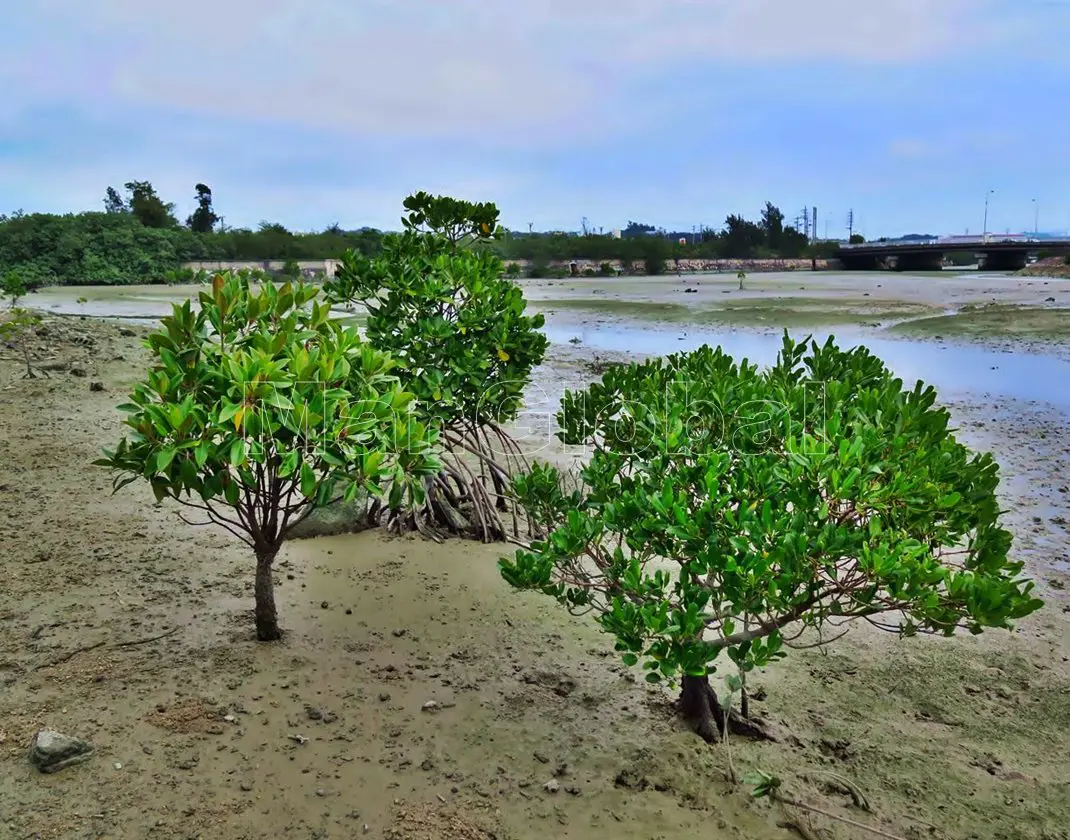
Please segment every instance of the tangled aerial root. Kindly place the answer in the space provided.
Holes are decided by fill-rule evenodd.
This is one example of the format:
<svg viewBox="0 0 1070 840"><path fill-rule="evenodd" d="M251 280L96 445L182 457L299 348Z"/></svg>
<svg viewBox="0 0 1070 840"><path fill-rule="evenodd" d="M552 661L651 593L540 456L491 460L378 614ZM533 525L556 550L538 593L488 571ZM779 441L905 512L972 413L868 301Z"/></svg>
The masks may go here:
<svg viewBox="0 0 1070 840"><path fill-rule="evenodd" d="M477 426L446 429L441 437L446 446L442 471L425 481L425 498L420 504L400 509L390 509L377 500L371 502L367 514L369 520L393 534L415 531L428 538L440 542L448 536L461 536L480 540L485 543L515 540L524 535L531 539L537 533L534 524L517 503L511 489L514 476L528 469L528 463L516 441L497 425Z"/></svg>

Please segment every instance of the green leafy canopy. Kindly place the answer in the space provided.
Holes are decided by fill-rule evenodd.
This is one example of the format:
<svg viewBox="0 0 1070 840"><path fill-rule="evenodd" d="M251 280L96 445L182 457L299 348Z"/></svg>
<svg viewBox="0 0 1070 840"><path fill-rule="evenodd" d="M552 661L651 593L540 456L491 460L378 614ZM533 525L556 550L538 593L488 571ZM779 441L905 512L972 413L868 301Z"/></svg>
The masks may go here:
<svg viewBox="0 0 1070 840"><path fill-rule="evenodd" d="M528 315L521 288L505 277L502 262L482 245L498 232L498 210L492 203L478 204L419 193L405 200L409 215L403 219L404 232L384 237L382 253L373 259L348 251L335 276L324 286L327 298L337 303L360 303L369 311L364 333L375 347L389 352L398 361L402 383L418 397L421 411L445 428L505 423L515 417L532 370L542 359L549 342L541 332L543 315Z"/></svg>
<svg viewBox="0 0 1070 840"><path fill-rule="evenodd" d="M972 454L949 430L949 413L935 405L935 391L919 382L909 391L865 347L844 351L833 343L795 343L786 336L776 365L764 370L711 348L611 369L585 391L566 394L558 417L563 441L592 447L582 489L565 495L557 470L541 464L517 480L517 495L549 535L501 562L502 575L515 586L545 592L576 612L593 612L630 665L644 659L649 681L712 673L723 651L744 671L780 658L800 632L862 619L903 634L1003 627L1041 607L1019 562L1008 559L1012 536L999 523L998 468L990 454Z"/></svg>
<svg viewBox="0 0 1070 840"><path fill-rule="evenodd" d="M289 530L312 509L361 492L387 493L393 505L422 495L422 477L435 474L439 467L434 451L436 435L413 417L413 395L399 387L390 356L363 343L356 331L331 318L328 304L316 300L319 290L303 283L252 287L249 274L217 274L195 312L189 301L177 306L148 339L153 355L152 369L123 406L130 435L97 464L117 470L116 489L140 478L150 482L157 501L168 497L206 511L213 522L226 526L259 552L273 553Z"/></svg>

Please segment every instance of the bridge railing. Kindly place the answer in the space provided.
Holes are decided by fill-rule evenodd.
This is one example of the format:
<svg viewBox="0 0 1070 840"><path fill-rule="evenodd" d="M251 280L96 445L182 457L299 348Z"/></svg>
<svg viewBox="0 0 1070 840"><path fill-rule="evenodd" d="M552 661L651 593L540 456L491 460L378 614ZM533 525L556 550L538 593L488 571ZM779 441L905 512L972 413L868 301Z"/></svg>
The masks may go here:
<svg viewBox="0 0 1070 840"><path fill-rule="evenodd" d="M1070 239L1055 239L1025 238L1013 236L989 236L987 237L975 237L935 238L911 240L881 241L840 245L841 250L861 249L865 250L880 249L898 249L917 246L941 246L951 251L981 245L1012 243L1036 246L1042 249L1046 247L1062 247L1070 245Z"/></svg>

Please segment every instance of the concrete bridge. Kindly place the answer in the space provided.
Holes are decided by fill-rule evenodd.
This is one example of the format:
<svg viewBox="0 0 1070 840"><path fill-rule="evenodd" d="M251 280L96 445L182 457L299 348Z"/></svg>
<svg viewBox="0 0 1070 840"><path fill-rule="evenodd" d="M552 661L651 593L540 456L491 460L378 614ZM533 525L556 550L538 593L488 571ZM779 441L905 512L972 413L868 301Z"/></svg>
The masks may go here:
<svg viewBox="0 0 1070 840"><path fill-rule="evenodd" d="M990 235L986 237L950 237L938 239L890 242L875 242L853 245L843 245L835 255L846 270L868 270L889 269L901 271L926 271L943 269L945 254L953 252L973 252L978 256L980 268L999 271L1014 271L1026 267L1030 255L1041 251L1070 254L1070 238L1058 239L1039 239L1009 236L1005 237Z"/></svg>

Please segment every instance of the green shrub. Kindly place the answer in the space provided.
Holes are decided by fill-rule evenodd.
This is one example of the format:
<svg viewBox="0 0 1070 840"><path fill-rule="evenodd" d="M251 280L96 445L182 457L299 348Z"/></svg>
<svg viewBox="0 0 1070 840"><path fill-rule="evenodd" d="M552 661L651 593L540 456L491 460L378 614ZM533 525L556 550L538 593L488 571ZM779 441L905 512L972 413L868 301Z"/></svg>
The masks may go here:
<svg viewBox="0 0 1070 840"><path fill-rule="evenodd" d="M990 454L972 454L950 431L948 410L935 406L935 391L919 382L909 390L863 347L844 352L833 344L796 344L786 337L777 364L765 371L710 348L610 369L585 391L566 393L558 418L564 443L591 447L591 458L582 471L583 488L562 492L559 471L542 465L516 480L518 497L547 535L501 563L503 575L514 586L544 592L575 612L589 612L615 639L626 665L642 662L648 682L682 681L682 708L704 737L713 740L727 721L708 678L729 662L743 674L783 657L791 640L805 629L825 631L857 618L901 635L1003 628L1043 606L1022 576L1023 562L1009 558L1011 535L1001 524L997 465ZM737 717L731 722L745 732L755 728Z"/></svg>
<svg viewBox="0 0 1070 840"><path fill-rule="evenodd" d="M440 466L432 450L436 437L412 416L413 395L403 390L392 372L394 361L335 320L314 286L264 283L254 292L248 275L222 273L200 295L196 313L187 299L148 337L153 353L152 369L122 406L131 435L96 463L116 472L115 490L140 479L148 481L158 503L167 498L196 509L246 543L256 556L255 596L257 637L266 642L280 637L273 591L272 565L282 544L313 510L366 493L385 496L392 507L423 499L425 478L436 474Z"/></svg>
<svg viewBox="0 0 1070 840"><path fill-rule="evenodd" d="M533 368L541 361L548 343L541 331L543 315L528 315L522 290L504 275L501 260L483 245L496 235L499 211L493 204L475 204L420 193L405 200L404 233L384 237L382 252L373 259L351 251L344 256L335 276L323 288L332 304L362 303L368 313L364 331L370 344L398 359L397 374L405 388L417 396L420 419L440 430L449 455L448 470L429 486L428 502L405 525L474 533L483 540L504 538L507 528L502 516L518 449L501 427L516 417ZM470 462L473 458L480 473L488 473L487 482L473 478ZM463 499L469 509L459 510Z"/></svg>

